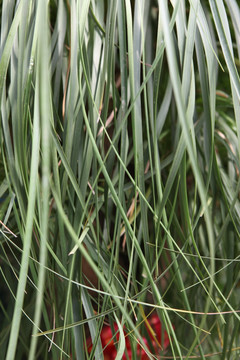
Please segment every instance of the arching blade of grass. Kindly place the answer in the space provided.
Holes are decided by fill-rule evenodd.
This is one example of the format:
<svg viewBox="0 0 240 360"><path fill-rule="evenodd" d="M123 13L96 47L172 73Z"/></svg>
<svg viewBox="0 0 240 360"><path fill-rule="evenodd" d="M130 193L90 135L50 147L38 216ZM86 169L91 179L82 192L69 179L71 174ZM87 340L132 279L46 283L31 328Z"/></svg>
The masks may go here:
<svg viewBox="0 0 240 360"><path fill-rule="evenodd" d="M216 27L221 45L229 72L231 80L232 80L235 90L237 94L238 100L240 99L240 79L234 62L232 50L231 39L225 8L223 4L222 0L218 1L212 0L210 3Z"/></svg>
<svg viewBox="0 0 240 360"><path fill-rule="evenodd" d="M39 206L41 210L40 225L41 230L40 235L40 253L39 258L40 264L38 276L38 294L35 307L34 322L36 325L33 330L33 334L35 334L40 323L42 311L42 307L45 285L45 266L47 259L48 226L49 210L49 198L50 188L49 184L50 170L50 153L51 149L50 140L50 127L53 120L51 101L50 79L49 62L50 51L49 40L49 35L47 26L48 12L47 1L38 4L37 13L37 25L43 27L43 30L37 29L39 35L36 60L36 83L40 89L39 98L35 100L39 107L35 109L40 119L42 156L41 160L41 173L42 177L41 186L41 194ZM35 357L37 342L36 338L32 338L29 359L34 359Z"/></svg>
<svg viewBox="0 0 240 360"><path fill-rule="evenodd" d="M24 239L24 249L22 258L21 263L21 269L19 278L18 289L16 300L15 309L13 318L11 330L11 334L8 347L7 359L13 359L15 355L17 343L23 305L24 295L27 278L26 276L28 271L29 255L31 243L34 217L35 212L34 212L37 190L39 186L37 174L38 170L39 157L40 139L40 135L39 114L37 114L37 108L36 110L33 126L33 141L34 145L32 149L32 155L30 175L29 192L28 207L26 219L26 225Z"/></svg>

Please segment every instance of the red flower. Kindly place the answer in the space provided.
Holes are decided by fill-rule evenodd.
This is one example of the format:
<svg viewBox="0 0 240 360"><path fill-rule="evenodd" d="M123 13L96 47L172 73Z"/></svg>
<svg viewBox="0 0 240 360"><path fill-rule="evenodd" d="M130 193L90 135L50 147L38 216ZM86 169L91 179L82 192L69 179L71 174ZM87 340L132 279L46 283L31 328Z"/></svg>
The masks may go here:
<svg viewBox="0 0 240 360"><path fill-rule="evenodd" d="M154 355L158 355L160 351L167 348L169 344L169 339L168 335L166 331L164 331L163 338L163 346L162 343L162 336L161 323L157 315L153 315L148 319L149 326L146 326L147 331L151 340L151 344L155 351ZM116 351L117 346L114 345L113 335L112 332L111 327L106 325L103 328L100 336L102 344L103 350L104 360L112 360L116 358L117 350ZM144 360L148 360L149 358L147 354L143 348L137 343L137 354L139 359ZM131 360L132 358L131 346L129 338L124 331L126 344L126 349L129 359ZM114 328L116 335L117 343L119 340L119 336L118 327L116 323L114 323ZM151 351L148 343L146 337L143 337L143 340L150 352ZM88 343L91 345L88 348L88 352L90 353L92 349L91 339L88 339ZM125 353L121 359L127 360Z"/></svg>

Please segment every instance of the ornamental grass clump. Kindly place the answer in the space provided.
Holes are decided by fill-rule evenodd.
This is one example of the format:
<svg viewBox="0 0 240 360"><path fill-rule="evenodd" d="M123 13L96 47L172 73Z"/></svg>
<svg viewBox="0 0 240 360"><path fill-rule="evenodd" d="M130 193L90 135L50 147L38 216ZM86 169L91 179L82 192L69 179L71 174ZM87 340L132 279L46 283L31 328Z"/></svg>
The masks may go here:
<svg viewBox="0 0 240 360"><path fill-rule="evenodd" d="M103 360L107 357L119 359L239 359L239 341L240 307L239 301L240 163L240 32L240 6L238 0L134 0L40 0L2 0L0 34L0 168L0 274L0 341L1 357L7 360L20 359L54 359Z"/></svg>

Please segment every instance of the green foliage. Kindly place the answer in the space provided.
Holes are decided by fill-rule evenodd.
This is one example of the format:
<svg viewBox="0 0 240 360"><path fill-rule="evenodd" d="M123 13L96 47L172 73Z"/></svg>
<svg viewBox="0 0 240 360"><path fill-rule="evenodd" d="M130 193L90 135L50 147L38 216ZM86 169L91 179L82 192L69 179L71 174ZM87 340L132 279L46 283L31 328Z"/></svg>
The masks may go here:
<svg viewBox="0 0 240 360"><path fill-rule="evenodd" d="M0 82L1 113L0 152L1 181L0 188L1 239L0 250L1 288L0 343L2 357L8 359L104 359L103 348L100 337L105 322L119 334L118 342L114 336L118 360L127 355L126 341L130 342L133 360L138 358L139 343L151 359L166 358L239 359L239 240L240 222L239 181L240 162L240 36L239 32L240 10L237 0L146 1L62 0L56 1L2 0L1 5ZM162 332L166 330L171 342L166 350L145 345L147 320L153 310L161 320Z"/></svg>

